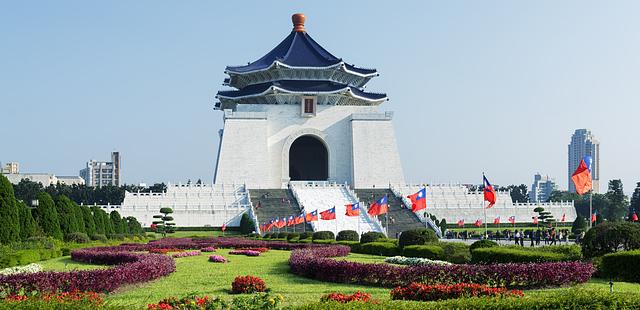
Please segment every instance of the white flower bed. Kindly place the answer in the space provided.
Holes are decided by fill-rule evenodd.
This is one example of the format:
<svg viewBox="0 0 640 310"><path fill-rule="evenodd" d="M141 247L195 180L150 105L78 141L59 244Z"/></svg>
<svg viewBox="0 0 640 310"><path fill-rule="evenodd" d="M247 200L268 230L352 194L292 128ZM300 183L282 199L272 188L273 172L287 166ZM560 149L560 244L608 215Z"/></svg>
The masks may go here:
<svg viewBox="0 0 640 310"><path fill-rule="evenodd" d="M393 257L389 257L384 260L385 262L394 264L414 266L435 265L451 265L452 263L444 261L427 259L427 258L404 257L402 256L395 256Z"/></svg>
<svg viewBox="0 0 640 310"><path fill-rule="evenodd" d="M0 275L6 276L14 274L23 273L33 273L42 271L42 266L41 266L37 264L28 264L30 265L23 266L11 267L0 270Z"/></svg>

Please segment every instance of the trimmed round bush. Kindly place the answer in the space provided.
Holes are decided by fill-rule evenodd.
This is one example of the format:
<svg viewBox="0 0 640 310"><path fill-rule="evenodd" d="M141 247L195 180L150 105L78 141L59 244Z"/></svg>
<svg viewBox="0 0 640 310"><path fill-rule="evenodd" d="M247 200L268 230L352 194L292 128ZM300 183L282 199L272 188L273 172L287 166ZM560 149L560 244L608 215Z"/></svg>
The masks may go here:
<svg viewBox="0 0 640 310"><path fill-rule="evenodd" d="M364 244L365 243L369 243L378 241L379 239L386 238L386 237L383 233L370 231L370 232L363 233L360 239L360 243Z"/></svg>
<svg viewBox="0 0 640 310"><path fill-rule="evenodd" d="M313 233L311 232L303 232L301 233L300 234L299 239L301 240L305 239L309 239L312 238Z"/></svg>
<svg viewBox="0 0 640 310"><path fill-rule="evenodd" d="M286 239L288 240L286 241L290 241L294 239L299 239L300 235L299 233L289 233Z"/></svg>
<svg viewBox="0 0 640 310"><path fill-rule="evenodd" d="M75 233L71 233L67 234L66 239L68 242L81 243L86 243L90 242L90 239L88 235L84 233L78 232L73 232Z"/></svg>
<svg viewBox="0 0 640 310"><path fill-rule="evenodd" d="M279 234L278 232L277 238L280 239L286 239L288 237L289 233L287 232L280 232Z"/></svg>
<svg viewBox="0 0 640 310"><path fill-rule="evenodd" d="M335 236L333 232L329 231L317 231L319 232L314 232L312 236L312 240L335 240Z"/></svg>
<svg viewBox="0 0 640 310"><path fill-rule="evenodd" d="M105 243L107 243L107 237L103 234L95 234L91 236L91 240L98 241Z"/></svg>
<svg viewBox="0 0 640 310"><path fill-rule="evenodd" d="M399 240L399 244L400 248L404 248L405 246L416 245L423 245L429 242L434 242L438 241L438 237L433 230L424 228L414 229L405 231L401 233Z"/></svg>
<svg viewBox="0 0 640 310"><path fill-rule="evenodd" d="M603 256L601 261L600 268L601 275L606 278L612 278L624 281L633 282L640 282L640 269L638 269L638 262L640 262L640 250L636 250L634 251L624 251L608 254Z"/></svg>
<svg viewBox="0 0 640 310"><path fill-rule="evenodd" d="M498 263L531 263L554 262L558 262L563 261L564 257L562 254L538 251L523 250L504 247L492 247L490 248L479 248L471 251L472 261L474 263L483 263L487 264Z"/></svg>
<svg viewBox="0 0 640 310"><path fill-rule="evenodd" d="M488 248L492 247L499 246L497 242L495 242L490 240L485 239L474 242L470 247L469 250L471 250L471 251L477 248Z"/></svg>
<svg viewBox="0 0 640 310"><path fill-rule="evenodd" d="M407 257L411 257L426 258L430 259L437 260L443 259L444 255L444 251L441 247L433 245L410 245L403 248L403 255Z"/></svg>
<svg viewBox="0 0 640 310"><path fill-rule="evenodd" d="M586 258L590 258L615 252L619 250L624 250L628 251L633 250L640 249L640 224L625 222L618 222L614 223L609 222L598 225L587 231L582 242L582 253Z"/></svg>
<svg viewBox="0 0 640 310"><path fill-rule="evenodd" d="M344 231L340 231L336 237L336 240L339 241L359 241L359 236L357 232L353 230L342 230Z"/></svg>
<svg viewBox="0 0 640 310"><path fill-rule="evenodd" d="M383 242L373 242L360 245L360 253L376 255L385 256L394 256L399 255L399 250L397 246L391 243Z"/></svg>

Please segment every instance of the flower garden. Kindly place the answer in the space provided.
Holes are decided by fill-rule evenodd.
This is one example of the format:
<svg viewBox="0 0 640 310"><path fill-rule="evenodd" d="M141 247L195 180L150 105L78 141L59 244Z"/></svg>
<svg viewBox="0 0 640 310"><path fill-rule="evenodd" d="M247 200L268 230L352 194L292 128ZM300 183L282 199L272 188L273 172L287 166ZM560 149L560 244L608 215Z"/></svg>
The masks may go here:
<svg viewBox="0 0 640 310"><path fill-rule="evenodd" d="M563 259L541 262L497 263L454 263L456 255L432 257L391 256L364 254L372 246L346 241L307 242L298 240L229 237L225 238L169 238L143 243L131 243L73 250L70 256L56 258L25 266L0 271L0 309L40 308L81 309L89 308L174 309L340 309L386 309L393 308L416 309L476 308L491 309L545 309L580 308L590 305L607 305L600 308L634 309L640 307L640 284L619 282L614 285L616 292L610 293L607 281L592 278L598 271L591 261ZM571 257L573 252L564 248L539 250L565 253L563 257ZM424 246L448 248L448 244L438 242ZM393 240L377 240L370 242L395 244ZM406 253L418 253L415 246Z"/></svg>

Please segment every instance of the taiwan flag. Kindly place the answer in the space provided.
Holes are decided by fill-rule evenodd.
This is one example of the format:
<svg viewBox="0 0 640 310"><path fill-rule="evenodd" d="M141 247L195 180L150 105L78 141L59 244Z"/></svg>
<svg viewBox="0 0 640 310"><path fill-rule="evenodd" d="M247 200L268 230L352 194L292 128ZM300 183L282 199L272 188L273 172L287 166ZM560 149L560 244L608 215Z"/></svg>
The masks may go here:
<svg viewBox="0 0 640 310"><path fill-rule="evenodd" d="M287 223L287 226L292 226L296 225L295 219L293 215L289 216Z"/></svg>
<svg viewBox="0 0 640 310"><path fill-rule="evenodd" d="M225 231L227 227L226 223L223 223L221 227L221 231L224 232Z"/></svg>
<svg viewBox="0 0 640 310"><path fill-rule="evenodd" d="M477 219L474 224L476 227L481 227L482 225L482 221L481 219Z"/></svg>
<svg viewBox="0 0 640 310"><path fill-rule="evenodd" d="M515 216L510 216L508 220L511 224L515 224Z"/></svg>
<svg viewBox="0 0 640 310"><path fill-rule="evenodd" d="M306 214L302 213L296 217L295 222L296 226L298 224L301 224L305 222L305 215Z"/></svg>
<svg viewBox="0 0 640 310"><path fill-rule="evenodd" d="M275 224L275 220L273 219L268 222L270 223L265 224L265 231L269 231L273 228Z"/></svg>
<svg viewBox="0 0 640 310"><path fill-rule="evenodd" d="M359 203L354 203L356 204L349 204L345 205L346 209L346 216L359 216L360 214L360 207Z"/></svg>
<svg viewBox="0 0 640 310"><path fill-rule="evenodd" d="M412 211L415 212L426 208L426 188L422 188L417 192L411 195L407 196L411 201L412 205Z"/></svg>
<svg viewBox="0 0 640 310"><path fill-rule="evenodd" d="M494 220L494 224L496 225L500 224L500 217L496 217Z"/></svg>
<svg viewBox="0 0 640 310"><path fill-rule="evenodd" d="M317 210L315 210L311 212L306 214L305 218L307 222L319 221L318 220L318 214Z"/></svg>
<svg viewBox="0 0 640 310"><path fill-rule="evenodd" d="M279 218L277 222L277 227L280 228L284 227L286 225L286 221L285 217L281 217L283 218Z"/></svg>
<svg viewBox="0 0 640 310"><path fill-rule="evenodd" d="M539 217L534 217L536 216L532 217L533 221L534 222L532 223L537 225L539 223L538 218Z"/></svg>
<svg viewBox="0 0 640 310"><path fill-rule="evenodd" d="M637 214L634 209L632 216L631 217L631 221L633 222L637 222L639 219Z"/></svg>
<svg viewBox="0 0 640 310"><path fill-rule="evenodd" d="M388 213L388 199L387 195L385 195L369 207L368 214L374 216L375 216Z"/></svg>
<svg viewBox="0 0 640 310"><path fill-rule="evenodd" d="M597 218L597 210L594 210L592 215L591 216L591 222L594 223L596 222Z"/></svg>
<svg viewBox="0 0 640 310"><path fill-rule="evenodd" d="M561 222L565 222L566 220L566 213L563 213L562 217L561 218Z"/></svg>
<svg viewBox="0 0 640 310"><path fill-rule="evenodd" d="M592 185L591 168L592 160L590 156L585 156L581 161L578 167L575 171L571 177L576 189L576 191L579 195L583 195L592 189Z"/></svg>
<svg viewBox="0 0 640 310"><path fill-rule="evenodd" d="M489 204L486 209L493 207L493 206L496 202L496 193L494 189L490 183L487 179L483 174L484 195L484 200L489 202Z"/></svg>
<svg viewBox="0 0 640 310"><path fill-rule="evenodd" d="M462 219L457 222L458 227L464 227L464 220Z"/></svg>
<svg viewBox="0 0 640 310"><path fill-rule="evenodd" d="M335 220L336 218L335 205L334 207L326 210L320 213L322 221L323 220Z"/></svg>

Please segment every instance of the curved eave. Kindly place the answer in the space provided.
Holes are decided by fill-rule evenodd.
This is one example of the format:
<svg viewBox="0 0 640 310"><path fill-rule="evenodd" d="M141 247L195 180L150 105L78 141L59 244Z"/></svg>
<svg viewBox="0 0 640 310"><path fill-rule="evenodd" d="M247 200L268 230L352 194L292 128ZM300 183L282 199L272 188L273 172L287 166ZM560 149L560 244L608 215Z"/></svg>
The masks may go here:
<svg viewBox="0 0 640 310"><path fill-rule="evenodd" d="M303 70L329 70L337 68L335 67L340 67L347 73L355 75L361 77L373 77L378 75L377 70L373 69L368 69L358 68L352 65L347 65L344 61L340 61L332 65L321 67L299 66L291 66L279 61L274 61L267 67L249 71L236 71L233 69L237 67L226 67L225 73L231 75L247 75L270 70L279 66L282 66L290 69ZM364 71L359 73L357 70Z"/></svg>
<svg viewBox="0 0 640 310"><path fill-rule="evenodd" d="M358 90L348 86L339 89L328 91L295 91L276 86L272 86L262 92L238 96L228 96L220 93L215 97L219 99L236 100L264 96L277 93L281 93L295 95L324 95L341 94L369 102L382 102L388 99L386 94L369 93Z"/></svg>

